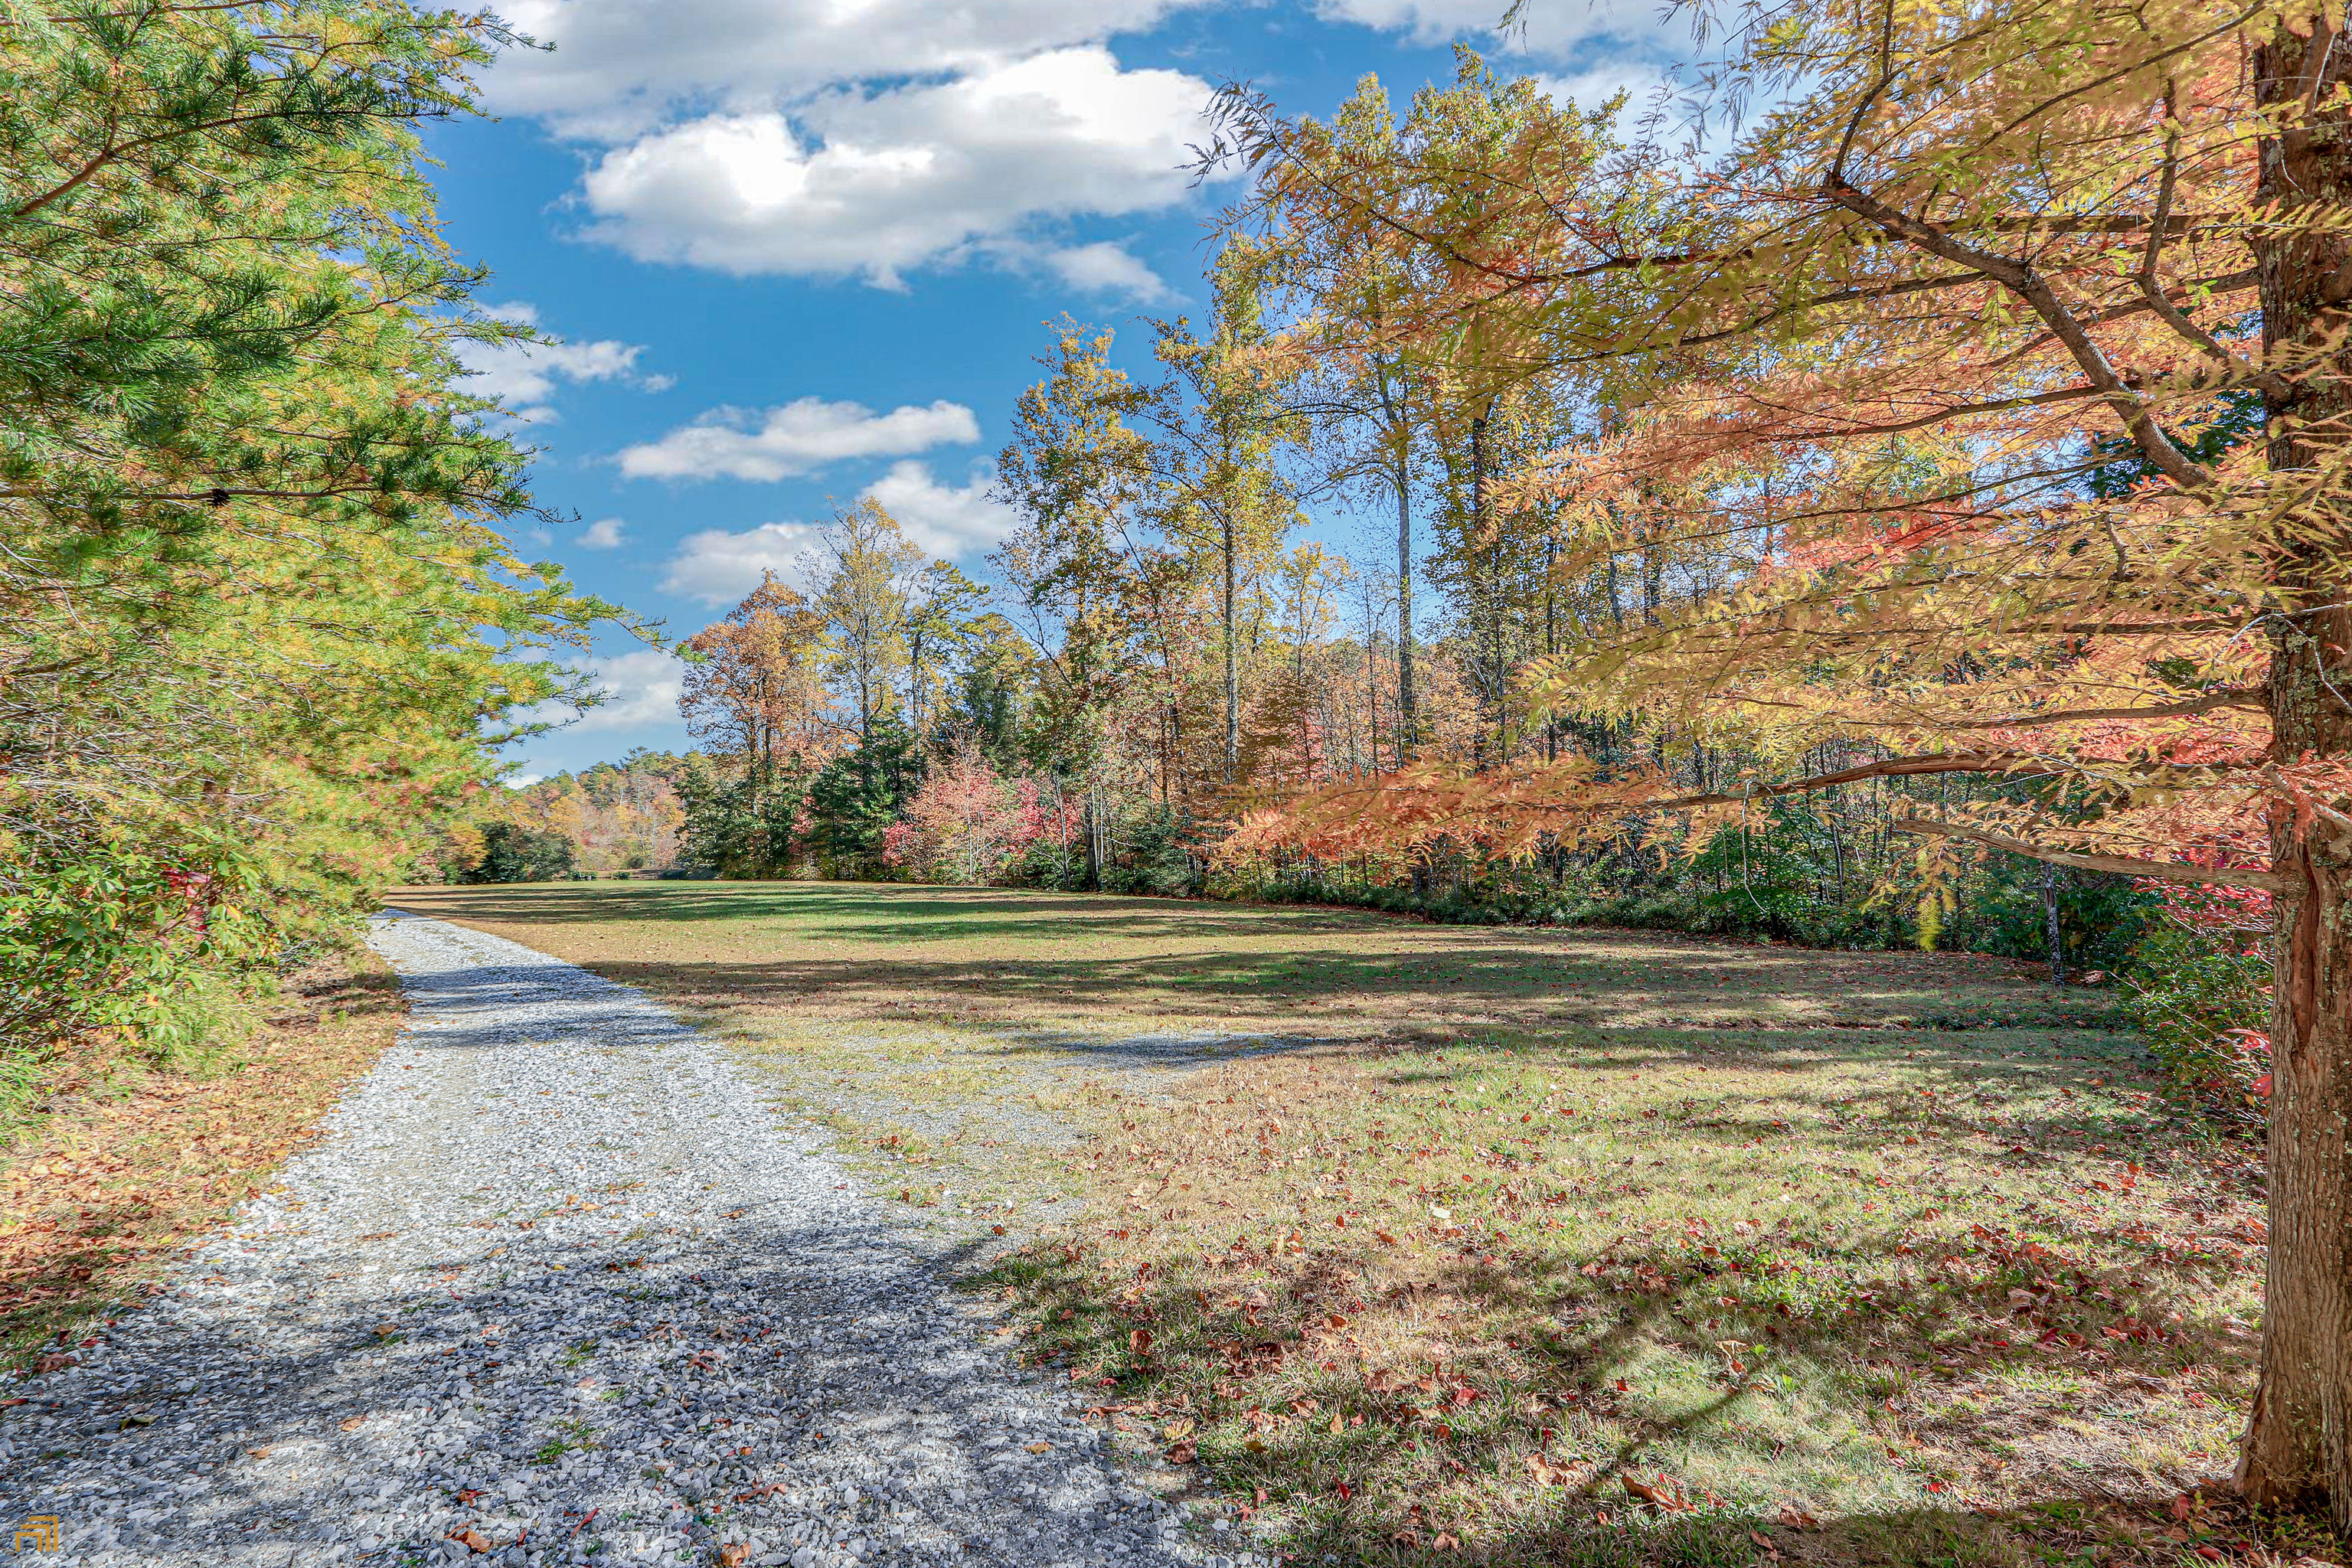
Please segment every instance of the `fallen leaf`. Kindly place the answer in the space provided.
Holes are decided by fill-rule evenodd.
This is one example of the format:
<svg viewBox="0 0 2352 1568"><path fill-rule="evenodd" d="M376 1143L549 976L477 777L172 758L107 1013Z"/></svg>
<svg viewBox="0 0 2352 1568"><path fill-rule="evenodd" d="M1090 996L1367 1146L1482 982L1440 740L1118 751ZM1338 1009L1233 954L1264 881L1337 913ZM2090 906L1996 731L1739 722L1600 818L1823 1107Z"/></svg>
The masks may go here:
<svg viewBox="0 0 2352 1568"><path fill-rule="evenodd" d="M342 1421L339 1425L341 1430L347 1432L355 1430L363 1425L366 1419L365 1415L355 1415Z"/></svg>
<svg viewBox="0 0 2352 1568"><path fill-rule="evenodd" d="M1164 1458L1171 1464L1189 1464L1197 1458L1197 1447L1192 1440L1188 1439L1172 1444L1165 1452Z"/></svg>
<svg viewBox="0 0 2352 1568"><path fill-rule="evenodd" d="M1034 1454L1041 1454L1050 1451L1051 1444L1044 1442L1034 1442L1026 1446L1028 1451Z"/></svg>
<svg viewBox="0 0 2352 1568"><path fill-rule="evenodd" d="M452 1532L447 1538L460 1542L476 1553L488 1552L493 1542L470 1525L461 1531Z"/></svg>
<svg viewBox="0 0 2352 1568"><path fill-rule="evenodd" d="M272 1451L272 1446L266 1446L247 1450L251 1458L259 1459L267 1458Z"/></svg>
<svg viewBox="0 0 2352 1568"><path fill-rule="evenodd" d="M745 1545L730 1543L719 1547L714 1560L719 1568L738 1568L747 1561L749 1548Z"/></svg>

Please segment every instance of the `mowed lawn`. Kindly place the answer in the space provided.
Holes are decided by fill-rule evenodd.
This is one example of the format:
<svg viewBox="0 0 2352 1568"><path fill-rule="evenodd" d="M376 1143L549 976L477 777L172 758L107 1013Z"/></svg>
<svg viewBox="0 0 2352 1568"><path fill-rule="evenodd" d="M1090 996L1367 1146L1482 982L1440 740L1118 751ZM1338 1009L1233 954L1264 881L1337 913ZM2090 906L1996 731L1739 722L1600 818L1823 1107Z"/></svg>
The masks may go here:
<svg viewBox="0 0 2352 1568"><path fill-rule="evenodd" d="M1000 1298L1010 1335L1176 1483L1214 1490L1229 1545L1266 1542L1305 1562L1573 1563L2290 1562L2323 1542L2231 1511L2207 1486L2228 1470L2252 1381L2263 1237L2259 1147L2168 1104L2095 990L2050 988L2027 966L1960 955L1835 953L1620 932L1445 927L1349 912L987 890L810 884L639 883L404 890L395 903L521 941L659 994L727 1036L790 1101L832 1124L881 1191L971 1231L975 1285Z"/></svg>

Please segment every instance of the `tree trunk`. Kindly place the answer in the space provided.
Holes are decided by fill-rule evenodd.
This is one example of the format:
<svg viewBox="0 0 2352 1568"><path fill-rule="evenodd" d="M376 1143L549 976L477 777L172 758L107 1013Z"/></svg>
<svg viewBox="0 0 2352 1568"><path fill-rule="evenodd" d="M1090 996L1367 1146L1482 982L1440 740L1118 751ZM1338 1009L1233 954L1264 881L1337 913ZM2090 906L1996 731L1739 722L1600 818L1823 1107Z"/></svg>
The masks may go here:
<svg viewBox="0 0 2352 1568"><path fill-rule="evenodd" d="M2060 868L2054 862L2043 861L2042 867L2042 894L2044 909L2050 981L2054 985L2063 985L2065 974L2060 904L2058 891Z"/></svg>
<svg viewBox="0 0 2352 1568"><path fill-rule="evenodd" d="M2262 1369L2236 1479L2250 1501L2271 1508L2327 1508L2339 1532L2352 1533L2352 837L2315 814L2274 806L2271 837L2273 864L2285 886L2275 900L2275 961L2269 1156L2270 1226ZM2269 109L2300 100L2326 105L2261 145L2257 205L2271 205L2282 221L2258 244L2266 356L2321 353L2297 378L2300 399L2269 411L2268 459L2273 475L2300 486L2330 455L2352 404L2352 362L2336 276L2352 258L2352 237L2336 220L2352 204L2352 140L2340 100L2345 42L2326 16L2313 14L2274 34L2252 61L2257 100ZM2273 617L2268 694L2275 759L2283 764L2352 754L2352 619L2342 497L2310 486L2280 543L2275 579L2290 611Z"/></svg>
<svg viewBox="0 0 2352 1568"><path fill-rule="evenodd" d="M1096 790L1089 785L1084 809L1085 847L1084 851L1084 887L1088 890L1100 890L1102 865L1100 816Z"/></svg>
<svg viewBox="0 0 2352 1568"><path fill-rule="evenodd" d="M1229 509L1221 517L1224 721L1224 778L1228 785L1235 782L1239 752L1238 694L1239 690L1234 620L1237 588L1236 542Z"/></svg>
<svg viewBox="0 0 2352 1568"><path fill-rule="evenodd" d="M1409 473L1404 457L1400 454L1393 479L1398 510L1397 534L1398 563L1398 739L1396 750L1399 766L1412 754L1416 743L1416 703L1413 677L1412 565L1410 486Z"/></svg>

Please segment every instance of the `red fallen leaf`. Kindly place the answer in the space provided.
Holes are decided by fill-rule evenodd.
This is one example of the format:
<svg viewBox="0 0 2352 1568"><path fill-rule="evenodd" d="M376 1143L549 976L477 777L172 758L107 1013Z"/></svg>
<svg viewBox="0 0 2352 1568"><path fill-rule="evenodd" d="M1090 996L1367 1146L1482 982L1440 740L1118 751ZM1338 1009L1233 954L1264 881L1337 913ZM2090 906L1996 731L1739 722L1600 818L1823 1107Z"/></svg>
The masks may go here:
<svg viewBox="0 0 2352 1568"><path fill-rule="evenodd" d="M1006 1227L999 1223L992 1226L992 1235L1003 1236L1006 1234Z"/></svg>
<svg viewBox="0 0 2352 1568"><path fill-rule="evenodd" d="M1335 1484L1335 1492L1342 1500L1346 1500L1352 1496L1352 1489L1349 1484L1343 1481Z"/></svg>
<svg viewBox="0 0 2352 1568"><path fill-rule="evenodd" d="M2252 1092L2259 1097L2267 1098L2273 1091L2273 1075L2265 1072L2256 1079L2252 1087Z"/></svg>
<svg viewBox="0 0 2352 1568"><path fill-rule="evenodd" d="M1147 1330L1138 1329L1131 1331L1129 1340L1129 1351L1134 1353L1140 1354L1148 1351L1153 1342L1153 1337Z"/></svg>
<svg viewBox="0 0 2352 1568"><path fill-rule="evenodd" d="M2195 1550L2199 1556L2209 1561L2220 1562L2222 1558L2222 1552L2210 1545L2199 1545Z"/></svg>
<svg viewBox="0 0 2352 1568"><path fill-rule="evenodd" d="M488 1552L493 1543L469 1524L463 1531L451 1531L446 1538L460 1542L476 1553Z"/></svg>
<svg viewBox="0 0 2352 1568"><path fill-rule="evenodd" d="M1193 1441L1187 1439L1172 1444L1165 1452L1163 1457L1170 1464L1188 1464L1193 1462L1197 1456L1197 1446Z"/></svg>
<svg viewBox="0 0 2352 1568"><path fill-rule="evenodd" d="M1810 1528L1817 1524L1818 1521L1815 1517L1790 1505L1784 1505L1778 1510L1778 1518L1781 1523L1791 1528Z"/></svg>
<svg viewBox="0 0 2352 1568"><path fill-rule="evenodd" d="M1629 1385L1627 1380L1622 1378L1615 1380L1614 1386L1617 1392L1629 1392Z"/></svg>
<svg viewBox="0 0 2352 1568"><path fill-rule="evenodd" d="M2191 1504L2186 1495L2176 1496L2169 1506L2170 1516L2177 1521L2186 1521L2191 1515Z"/></svg>
<svg viewBox="0 0 2352 1568"><path fill-rule="evenodd" d="M1375 1229L1375 1237L1383 1245L1391 1246L1399 1245L1396 1237L1385 1229Z"/></svg>
<svg viewBox="0 0 2352 1568"><path fill-rule="evenodd" d="M1461 1543L1458 1539L1449 1531L1440 1531L1433 1538L1431 1544L1433 1550L1449 1552L1458 1551Z"/></svg>

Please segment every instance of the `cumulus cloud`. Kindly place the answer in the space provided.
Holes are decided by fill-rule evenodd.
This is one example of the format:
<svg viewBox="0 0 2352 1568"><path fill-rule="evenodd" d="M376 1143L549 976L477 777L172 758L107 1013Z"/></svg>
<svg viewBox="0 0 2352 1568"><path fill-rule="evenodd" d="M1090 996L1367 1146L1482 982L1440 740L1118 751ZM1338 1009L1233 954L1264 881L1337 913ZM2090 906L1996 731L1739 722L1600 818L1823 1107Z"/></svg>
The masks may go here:
<svg viewBox="0 0 2352 1568"><path fill-rule="evenodd" d="M1089 215L1126 215L1163 208L1186 198L1190 143L1200 139L1209 84L1178 70L1124 70L1106 49L1085 47L1052 50L952 79L871 92L835 90L808 100L789 116L775 107L718 112L649 132L603 155L583 176L581 201L591 216L588 233L642 260L687 263L734 273L856 278L896 288L908 269L992 252L989 242L1014 240L1040 224ZM1150 275L1115 247L1077 247L1070 266L1130 286Z"/></svg>
<svg viewBox="0 0 2352 1568"><path fill-rule="evenodd" d="M610 550L618 548L626 542L626 526L623 520L616 518L604 518L593 522L578 537L575 542L581 547L594 550Z"/></svg>
<svg viewBox="0 0 2352 1568"><path fill-rule="evenodd" d="M1596 38L1658 43L1687 36L1688 19L1664 16L1667 7L1653 0L1553 0L1524 8L1517 26L1504 39L1511 48L1547 58L1564 58ZM1351 22L1382 31L1404 34L1416 43L1429 46L1457 38L1499 38L1498 26L1507 8L1488 0L1320 0L1316 11L1326 19Z"/></svg>
<svg viewBox="0 0 2352 1568"><path fill-rule="evenodd" d="M952 488L937 480L924 463L909 460L898 462L860 494L877 501L898 521L908 539L931 556L970 557L992 546L1012 531L1018 518L1012 509L989 496L994 479L992 468L978 466L967 484Z"/></svg>
<svg viewBox="0 0 2352 1568"><path fill-rule="evenodd" d="M488 78L489 98L499 109L542 116L566 134L617 140L649 130L681 102L738 109L791 100L846 80L902 79L968 72L1057 47L1101 41L1119 33L1147 29L1181 6L1205 0L864 0L849 5L779 4L777 0L666 0L656 7L637 0L511 0L500 10L519 29L555 47L549 51L509 50Z"/></svg>
<svg viewBox="0 0 2352 1568"><path fill-rule="evenodd" d="M626 447L619 456L620 468L627 477L693 479L724 477L769 482L812 473L833 462L854 458L906 455L942 446L977 442L979 428L971 408L940 399L926 406L904 405L879 416L863 405L809 396L763 412L722 406L653 441Z"/></svg>
<svg viewBox="0 0 2352 1568"><path fill-rule="evenodd" d="M677 701L683 687L684 665L675 656L656 649L638 649L617 655L592 658L580 667L605 700L574 717L574 710L568 703L551 702L539 705L530 715L536 722L567 722L579 731L622 731L677 722Z"/></svg>
<svg viewBox="0 0 2352 1568"><path fill-rule="evenodd" d="M680 542L668 563L661 585L663 591L714 607L732 605L756 587L769 571L806 589L824 535L820 524L781 521L736 532L716 528L695 532ZM933 557L971 558L993 545L1011 531L1016 520L1011 509L989 498L995 475L989 464L975 465L966 483L957 486L940 481L924 463L901 460L858 493L889 510L911 542Z"/></svg>
<svg viewBox="0 0 2352 1568"><path fill-rule="evenodd" d="M1052 251L1044 258L1045 263L1065 284L1093 294L1121 297L1137 304L1162 304L1177 300L1177 294L1147 265L1116 242L1099 242Z"/></svg>
<svg viewBox="0 0 2352 1568"><path fill-rule="evenodd" d="M558 416L551 402L560 384L617 382L654 393L672 385L670 377L643 375L635 368L645 346L607 340L575 342L558 339L543 342L459 343L455 353L467 376L466 392L504 404L508 419L515 425L546 424ZM540 326L540 311L529 302L516 301L487 308L487 314L524 326Z"/></svg>
<svg viewBox="0 0 2352 1568"><path fill-rule="evenodd" d="M798 577L803 558L819 544L820 531L813 525L796 522L768 523L740 533L716 529L698 531L679 542L661 585L664 591L713 606L732 605L760 584L771 570L782 577Z"/></svg>

